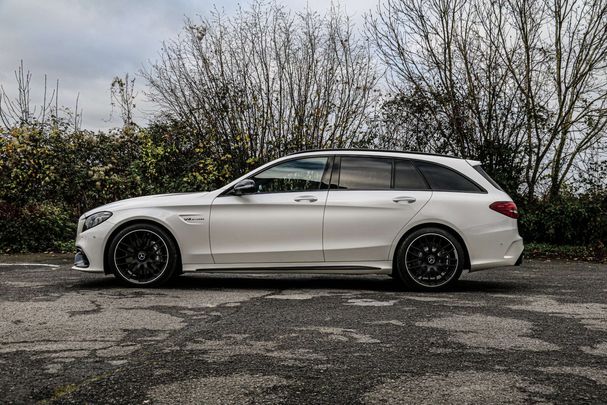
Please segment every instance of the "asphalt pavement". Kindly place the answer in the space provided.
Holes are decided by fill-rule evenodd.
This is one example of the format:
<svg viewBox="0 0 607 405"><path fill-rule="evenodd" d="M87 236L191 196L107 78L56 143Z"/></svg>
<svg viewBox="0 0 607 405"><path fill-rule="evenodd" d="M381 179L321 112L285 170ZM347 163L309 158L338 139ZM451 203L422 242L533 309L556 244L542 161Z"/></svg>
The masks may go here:
<svg viewBox="0 0 607 405"><path fill-rule="evenodd" d="M161 289L124 288L111 276L84 274L69 270L70 258L43 256L3 256L0 261L0 403L258 404L267 403L385 404L394 403L428 404L449 403L607 403L607 264L527 261L523 266L466 274L454 289L440 293L421 293L403 290L389 277L288 275L261 276L185 274Z"/></svg>

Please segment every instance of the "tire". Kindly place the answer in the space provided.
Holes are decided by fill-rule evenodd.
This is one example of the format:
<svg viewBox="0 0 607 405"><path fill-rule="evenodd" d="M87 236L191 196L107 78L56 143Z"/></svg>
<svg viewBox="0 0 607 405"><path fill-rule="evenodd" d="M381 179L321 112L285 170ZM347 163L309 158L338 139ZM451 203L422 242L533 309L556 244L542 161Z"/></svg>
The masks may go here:
<svg viewBox="0 0 607 405"><path fill-rule="evenodd" d="M147 223L137 223L126 227L118 232L111 240L106 259L110 269L119 280L126 285L138 287L158 287L170 279L178 272L179 258L178 248L170 234L159 226Z"/></svg>
<svg viewBox="0 0 607 405"><path fill-rule="evenodd" d="M432 291L443 290L451 286L458 280L462 273L465 257L463 248L459 240L450 233L440 228L427 227L417 230L408 235L399 246L396 253L396 276L406 287L421 291Z"/></svg>

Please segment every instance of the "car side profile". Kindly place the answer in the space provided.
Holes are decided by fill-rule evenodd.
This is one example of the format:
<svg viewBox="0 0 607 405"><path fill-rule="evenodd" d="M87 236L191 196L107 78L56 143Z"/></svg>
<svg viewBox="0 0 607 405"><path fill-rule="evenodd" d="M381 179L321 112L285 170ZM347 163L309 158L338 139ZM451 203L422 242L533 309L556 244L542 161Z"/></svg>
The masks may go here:
<svg viewBox="0 0 607 405"><path fill-rule="evenodd" d="M74 270L113 274L125 283L135 286L158 286L182 272L251 272L378 274L391 275L408 287L423 290L440 290L454 283L465 269L472 271L518 264L522 261L523 242L518 233L516 204L484 171L478 162L453 157L407 152L352 150L323 150L302 152L280 158L258 168L215 191L147 196L118 201L87 212L79 219Z"/></svg>

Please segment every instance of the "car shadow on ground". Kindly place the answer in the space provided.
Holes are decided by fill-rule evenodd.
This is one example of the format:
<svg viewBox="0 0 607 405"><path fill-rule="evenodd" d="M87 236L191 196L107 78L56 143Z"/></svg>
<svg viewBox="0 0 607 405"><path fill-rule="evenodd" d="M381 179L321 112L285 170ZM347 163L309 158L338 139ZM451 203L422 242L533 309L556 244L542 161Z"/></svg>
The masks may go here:
<svg viewBox="0 0 607 405"><path fill-rule="evenodd" d="M373 276L299 275L281 275L277 276L267 275L262 276L213 274L186 274L178 277L157 288L146 289L152 292L179 290L320 290L348 290L364 292L417 293L417 291L404 287L397 281L387 276ZM437 294L452 293L511 293L515 291L521 292L533 287L520 282L485 280L475 280L463 279L450 288L430 293ZM141 290L141 288L125 286L112 276L84 279L73 285L73 288L84 289L126 289Z"/></svg>

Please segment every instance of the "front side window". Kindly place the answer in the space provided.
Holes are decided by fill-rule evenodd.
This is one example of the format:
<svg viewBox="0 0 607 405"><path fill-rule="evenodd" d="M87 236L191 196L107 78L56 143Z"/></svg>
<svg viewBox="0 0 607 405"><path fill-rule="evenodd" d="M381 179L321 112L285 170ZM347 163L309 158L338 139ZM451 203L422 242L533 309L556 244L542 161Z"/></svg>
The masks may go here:
<svg viewBox="0 0 607 405"><path fill-rule="evenodd" d="M252 179L256 182L257 193L273 193L303 191L313 191L320 190L323 173L327 164L328 157L313 157L287 161L272 167L256 175Z"/></svg>
<svg viewBox="0 0 607 405"><path fill-rule="evenodd" d="M392 159L368 157L348 156L342 156L341 162L338 189L362 190L387 189L391 189L392 165Z"/></svg>
<svg viewBox="0 0 607 405"><path fill-rule="evenodd" d="M435 164L424 162L417 162L416 165L427 181L433 190L444 191L471 192L481 192L483 191L475 184L462 175L448 168Z"/></svg>

